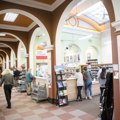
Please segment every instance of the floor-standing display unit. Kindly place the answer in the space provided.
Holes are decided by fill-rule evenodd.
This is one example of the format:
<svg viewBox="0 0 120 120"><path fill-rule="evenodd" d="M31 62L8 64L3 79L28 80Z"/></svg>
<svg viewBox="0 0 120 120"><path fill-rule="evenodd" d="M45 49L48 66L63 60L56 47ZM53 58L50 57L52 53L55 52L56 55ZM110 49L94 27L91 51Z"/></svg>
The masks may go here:
<svg viewBox="0 0 120 120"><path fill-rule="evenodd" d="M31 96L31 97L34 101L35 99L37 103L38 102L42 100L47 100L47 92L46 85L33 85Z"/></svg>
<svg viewBox="0 0 120 120"><path fill-rule="evenodd" d="M65 75L64 70L58 67L59 70L55 70L56 81L57 91L57 96L56 94L57 98L56 97L57 101L56 103L59 107L60 106L68 105L68 101L67 88L67 82L65 78Z"/></svg>

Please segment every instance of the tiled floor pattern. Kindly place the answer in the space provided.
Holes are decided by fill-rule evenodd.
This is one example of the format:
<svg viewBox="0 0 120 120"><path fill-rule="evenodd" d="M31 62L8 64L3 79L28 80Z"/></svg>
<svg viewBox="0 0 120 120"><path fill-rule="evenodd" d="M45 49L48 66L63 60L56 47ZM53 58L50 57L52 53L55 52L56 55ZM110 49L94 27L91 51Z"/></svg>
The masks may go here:
<svg viewBox="0 0 120 120"><path fill-rule="evenodd" d="M20 93L13 89L12 96L12 109L6 109L6 102L4 94L2 87L0 89L0 120L99 120L93 116L82 111L77 109L70 106L59 107L53 104L49 103L46 101L44 101L37 103L33 100L32 101L31 96L27 96L26 93Z"/></svg>

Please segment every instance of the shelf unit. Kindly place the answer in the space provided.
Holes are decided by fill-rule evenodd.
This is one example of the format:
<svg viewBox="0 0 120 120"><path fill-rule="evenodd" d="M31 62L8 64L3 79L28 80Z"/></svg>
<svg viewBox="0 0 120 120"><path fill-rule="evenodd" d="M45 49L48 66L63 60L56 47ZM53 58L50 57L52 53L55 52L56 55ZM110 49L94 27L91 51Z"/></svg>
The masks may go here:
<svg viewBox="0 0 120 120"><path fill-rule="evenodd" d="M88 61L87 59L87 64L90 64L91 65L91 69L90 69L92 74L95 79L97 78L97 74L99 69L98 68L98 59L89 59Z"/></svg>
<svg viewBox="0 0 120 120"><path fill-rule="evenodd" d="M46 100L47 98L47 94L46 85L33 85L31 96L32 99L37 101L38 102L42 100Z"/></svg>
<svg viewBox="0 0 120 120"><path fill-rule="evenodd" d="M64 75L63 71L61 71L57 72L59 71L55 72L56 80L57 92L57 96L56 94L57 98L56 97L57 101L56 103L59 107L60 106L68 105L68 101L67 88L67 82L65 78L65 73Z"/></svg>

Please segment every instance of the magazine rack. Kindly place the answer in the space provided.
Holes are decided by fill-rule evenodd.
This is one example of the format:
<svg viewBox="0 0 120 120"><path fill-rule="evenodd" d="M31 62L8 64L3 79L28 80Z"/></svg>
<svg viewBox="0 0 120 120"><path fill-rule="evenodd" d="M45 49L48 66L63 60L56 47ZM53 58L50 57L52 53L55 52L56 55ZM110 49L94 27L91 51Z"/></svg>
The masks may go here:
<svg viewBox="0 0 120 120"><path fill-rule="evenodd" d="M68 105L68 101L67 88L67 82L65 78L65 75L63 70L59 70L61 71L56 71L55 73L56 79L57 93L56 97L57 96L56 100L57 99L56 105L57 104L59 106L61 106Z"/></svg>

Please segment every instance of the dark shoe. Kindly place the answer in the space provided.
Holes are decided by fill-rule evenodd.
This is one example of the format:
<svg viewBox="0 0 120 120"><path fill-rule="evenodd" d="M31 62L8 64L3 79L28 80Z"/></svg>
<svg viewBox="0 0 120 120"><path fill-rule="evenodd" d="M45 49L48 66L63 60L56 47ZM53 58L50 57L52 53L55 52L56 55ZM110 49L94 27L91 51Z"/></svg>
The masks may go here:
<svg viewBox="0 0 120 120"><path fill-rule="evenodd" d="M28 96L32 95L30 94L32 93L27 93Z"/></svg>
<svg viewBox="0 0 120 120"><path fill-rule="evenodd" d="M79 101L82 101L82 99L79 99Z"/></svg>
<svg viewBox="0 0 120 120"><path fill-rule="evenodd" d="M76 99L76 101L79 101L79 99Z"/></svg>
<svg viewBox="0 0 120 120"><path fill-rule="evenodd" d="M6 108L11 109L11 106L7 106Z"/></svg>

